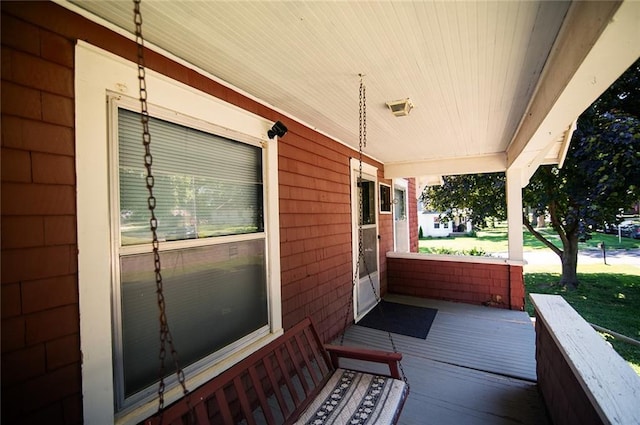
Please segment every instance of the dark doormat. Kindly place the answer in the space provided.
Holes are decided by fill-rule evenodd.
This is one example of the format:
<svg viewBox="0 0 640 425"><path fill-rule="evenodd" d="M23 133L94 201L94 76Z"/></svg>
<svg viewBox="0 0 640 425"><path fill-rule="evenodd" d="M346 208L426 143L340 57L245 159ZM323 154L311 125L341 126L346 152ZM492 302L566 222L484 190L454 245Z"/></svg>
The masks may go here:
<svg viewBox="0 0 640 425"><path fill-rule="evenodd" d="M357 325L404 335L422 339L426 339L429 331L437 312L437 309L426 308L389 302L382 301L362 318Z"/></svg>

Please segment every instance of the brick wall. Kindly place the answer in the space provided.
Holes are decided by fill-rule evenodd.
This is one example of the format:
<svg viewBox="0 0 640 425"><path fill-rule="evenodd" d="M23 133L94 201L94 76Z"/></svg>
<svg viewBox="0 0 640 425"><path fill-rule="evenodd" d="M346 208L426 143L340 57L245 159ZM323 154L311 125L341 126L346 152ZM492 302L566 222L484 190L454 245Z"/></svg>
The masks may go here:
<svg viewBox="0 0 640 425"><path fill-rule="evenodd" d="M500 264L447 261L431 259L425 256L418 258L387 258L388 270L389 292L426 298L431 298L519 310L524 310L524 284L522 274L522 266Z"/></svg>
<svg viewBox="0 0 640 425"><path fill-rule="evenodd" d="M74 108L73 103L73 43L64 37L3 13L2 20L2 114L1 122L2 194L2 420L6 423L82 423L77 275L77 252L75 222Z"/></svg>
<svg viewBox="0 0 640 425"><path fill-rule="evenodd" d="M536 320L536 363L538 386L543 397L548 411L554 424L573 425L599 425L603 423L569 365L542 320Z"/></svg>

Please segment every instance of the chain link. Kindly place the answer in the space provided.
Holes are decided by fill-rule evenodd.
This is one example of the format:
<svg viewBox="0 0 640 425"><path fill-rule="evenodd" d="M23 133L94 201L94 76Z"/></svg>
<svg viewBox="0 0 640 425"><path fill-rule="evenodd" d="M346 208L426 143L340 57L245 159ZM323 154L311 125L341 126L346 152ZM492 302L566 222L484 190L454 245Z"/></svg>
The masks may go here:
<svg viewBox="0 0 640 425"><path fill-rule="evenodd" d="M359 171L358 177L359 199L359 208L358 245L358 261L356 265L352 287L352 294L355 293L356 282L359 282L360 261L362 261L364 270L368 277L372 292L375 298L376 304L381 303L381 298L376 288L369 270L364 253L363 234L363 189L362 185L363 179L363 147L366 147L367 139L366 108L366 87L363 80L364 75L360 73L359 108ZM402 378L406 385L409 392L410 386L402 364L400 361L398 364ZM345 319L345 331L348 323L347 319L353 305L353 295L349 300L349 305ZM395 342L390 332L387 332L393 352L398 352ZM386 320L383 309L381 307L382 320ZM340 343L343 344L345 333L343 331Z"/></svg>
<svg viewBox="0 0 640 425"><path fill-rule="evenodd" d="M359 102L359 166L357 182L359 201L358 224L358 260L355 265L354 277L352 281L351 294L348 298L349 302L345 315L343 330L340 340L340 345L343 345L347 326L349 323L349 317L352 310L356 284L359 280L360 260L364 258L363 243L362 217L363 205L362 183L363 145L366 145L366 111L365 106L366 100L365 93L366 89L363 80L363 75L360 73Z"/></svg>
<svg viewBox="0 0 640 425"><path fill-rule="evenodd" d="M149 224L152 235L152 247L154 266L154 271L160 327L159 371L158 400L159 406L157 411L162 412L164 405L164 395L166 387L164 379L166 370L165 365L168 345L178 381L182 388L189 410L193 412L190 405L189 391L186 386L185 373L179 365L178 353L175 348L166 315L166 306L163 288L162 270L159 249L159 241L157 232L158 226L158 220L155 213L156 199L153 193L155 180L152 171L153 157L151 153L151 135L149 129L149 117L147 101L146 70L144 55L144 39L142 33L142 16L140 8L141 0L134 0L134 13L135 33L137 49L137 59L139 90L139 97L141 109L142 141L144 148L144 165L146 169L146 186L148 193L147 204L151 215ZM162 423L162 415L159 422Z"/></svg>
<svg viewBox="0 0 640 425"><path fill-rule="evenodd" d="M363 181L363 147L366 147L366 87L363 79L364 75L360 74L360 82L359 105L360 103L359 116L360 127L359 136L359 172L358 176L359 198L359 248L359 258L364 260L363 241L363 189L362 185Z"/></svg>
<svg viewBox="0 0 640 425"><path fill-rule="evenodd" d="M366 107L367 109L366 94L366 86L361 82L361 88L362 92L361 96L362 98L362 110L361 117L363 123L362 128L362 132L363 134L361 138L362 140L362 145L360 151L360 156L362 156L362 147L367 147L367 124L366 120L367 114Z"/></svg>

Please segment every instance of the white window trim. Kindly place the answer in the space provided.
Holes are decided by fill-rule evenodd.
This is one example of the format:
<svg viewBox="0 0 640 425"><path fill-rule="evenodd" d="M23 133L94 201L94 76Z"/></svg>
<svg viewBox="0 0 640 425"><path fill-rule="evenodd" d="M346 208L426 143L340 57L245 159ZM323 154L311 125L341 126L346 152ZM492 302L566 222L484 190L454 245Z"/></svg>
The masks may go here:
<svg viewBox="0 0 640 425"><path fill-rule="evenodd" d="M382 209L382 201L383 200L379 199L380 208L379 213L382 215L389 215L393 214L393 193L391 185L384 183L379 183L378 186L378 197L380 197L380 188L383 186L388 188L389 190L390 200L389 198L390 204L390 210L386 211Z"/></svg>
<svg viewBox="0 0 640 425"><path fill-rule="evenodd" d="M76 47L75 62L75 80L77 216L80 329L82 360L82 380L84 423L88 425L110 423L125 424L136 423L157 411L157 401L151 401L117 418L114 413L111 299L112 260L111 228L109 204L108 121L106 102L108 90L137 98L138 82L137 65L79 40ZM269 140L266 135L271 126L271 122L148 69L147 78L148 102L204 122L217 124L229 138L247 137L261 140L266 153L265 202L265 218L267 270L271 334L247 347L241 353L231 356L186 381L188 388L193 389L212 378L282 333L278 200L277 139ZM165 394L165 403L169 404L181 396L181 389L175 388Z"/></svg>
<svg viewBox="0 0 640 425"><path fill-rule="evenodd" d="M110 162L110 206L112 217L120 217L120 194L118 161L119 153L118 148L119 144L117 123L120 109L139 113L139 100L107 91L109 111L110 134L109 138ZM123 256L152 252L152 247L150 243L130 245L121 245L121 235L119 226L113 224L112 233L112 258L119 259L112 262L112 295L112 312L113 318L116 353L122 349L121 309L119 303L121 299L120 262ZM270 332L270 318L269 323L218 351L185 367L184 371L188 376L197 374L208 369L212 361L221 361L264 337ZM239 242L261 240L266 245L266 231L252 233L160 242L159 251L171 251ZM213 134L222 134L229 135L229 130L149 104L148 109L150 116L179 125ZM120 382L120 387L114 391L126 400L116 400L116 406L122 404L116 416L126 416L129 411L136 408L146 400L152 400L157 391L157 385L146 388L128 397L124 397L124 382ZM261 148L263 142L259 140L254 140L243 134L236 136L232 139ZM165 385L170 388L178 384L176 374L165 377ZM268 164L265 149L261 149L262 164ZM116 369L116 375L124 374L121 362Z"/></svg>

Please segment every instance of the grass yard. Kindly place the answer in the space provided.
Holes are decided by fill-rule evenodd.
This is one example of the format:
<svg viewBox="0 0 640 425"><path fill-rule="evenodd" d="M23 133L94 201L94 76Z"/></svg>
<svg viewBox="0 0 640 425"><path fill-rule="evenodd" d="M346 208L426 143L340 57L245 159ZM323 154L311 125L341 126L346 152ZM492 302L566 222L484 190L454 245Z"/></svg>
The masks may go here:
<svg viewBox="0 0 640 425"><path fill-rule="evenodd" d="M524 267L525 288L527 300L525 308L529 314L533 316L533 308L528 299L528 293L560 294L586 321L640 341L640 267L630 265L578 264L578 273L581 284L576 290L566 290L558 286L561 271L559 263L547 266L529 265ZM445 238L426 238L419 241L420 253L481 255L507 251L507 232L505 226L478 232L476 237L468 236ZM594 233L592 239L580 244L580 249L597 249L599 243L604 242L608 251L615 249L640 249L640 241L625 237L619 243L617 235ZM609 341L620 355L627 360L633 369L640 375L640 347L617 340L610 335L601 333L603 337ZM524 230L524 251L549 250L526 230ZM550 229L541 229L551 241L561 246L558 236Z"/></svg>
<svg viewBox="0 0 640 425"><path fill-rule="evenodd" d="M557 266L525 266L525 289L527 297L525 307L528 314L533 315L533 308L527 294L534 293L556 294L562 296L586 321L640 341L640 268L629 265L621 265L609 266L597 264L578 265L578 273L581 284L576 290L567 290L556 285L560 277ZM615 339L611 334L600 334L612 344L614 348L640 376L640 347Z"/></svg>
<svg viewBox="0 0 640 425"><path fill-rule="evenodd" d="M430 237L421 239L419 243L419 252L436 254L477 252L481 254L486 253L506 252L508 250L507 243L507 227L498 227L479 231L476 236L465 236L434 238ZM607 249L640 249L640 239L622 238L619 243L617 235L593 233L591 239L580 244L581 249L597 248L600 243L604 242ZM524 245L524 251L530 251L548 249L543 243L538 240L529 232L524 229L523 233ZM552 229L538 229L543 235L558 247L562 246L560 239Z"/></svg>

